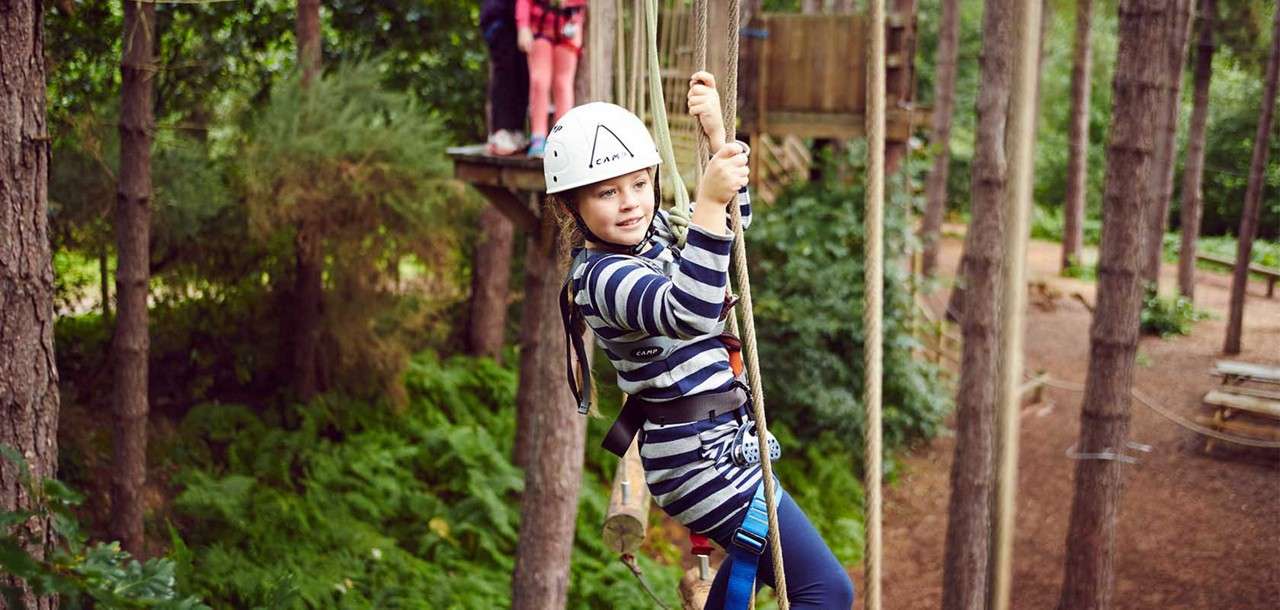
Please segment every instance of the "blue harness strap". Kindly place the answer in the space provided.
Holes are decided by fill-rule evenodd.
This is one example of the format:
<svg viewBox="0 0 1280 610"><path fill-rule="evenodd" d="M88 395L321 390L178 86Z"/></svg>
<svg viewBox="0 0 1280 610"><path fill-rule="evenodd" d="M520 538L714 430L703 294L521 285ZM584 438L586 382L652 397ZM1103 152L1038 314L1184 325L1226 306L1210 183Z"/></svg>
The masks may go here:
<svg viewBox="0 0 1280 610"><path fill-rule="evenodd" d="M749 603L755 592L755 583L760 557L765 550L769 529L767 506L765 498L763 480L758 486L741 525L733 535L731 547L727 549L732 561L725 597L724 610L744 610L749 607Z"/></svg>

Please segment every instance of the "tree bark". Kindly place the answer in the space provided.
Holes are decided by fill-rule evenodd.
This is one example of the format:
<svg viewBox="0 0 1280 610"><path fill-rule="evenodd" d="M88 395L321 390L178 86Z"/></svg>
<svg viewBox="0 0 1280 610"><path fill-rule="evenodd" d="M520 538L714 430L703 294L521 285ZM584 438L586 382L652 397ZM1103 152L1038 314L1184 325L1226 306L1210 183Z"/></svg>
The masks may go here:
<svg viewBox="0 0 1280 610"><path fill-rule="evenodd" d="M0 14L0 125L0 238L0 381L0 444L14 449L23 456L35 481L55 477L57 464L58 377L54 355L53 279L47 208L47 183L50 149L46 118L46 79L42 2L11 2ZM0 512L33 509L33 498L21 485L18 466L0 457ZM42 560L55 542L49 519L29 519L12 530L32 556ZM0 588L17 587L25 608L43 610L58 608L57 596L35 597L26 584L0 574Z"/></svg>
<svg viewBox="0 0 1280 610"><path fill-rule="evenodd" d="M298 227L295 239L295 273L294 280L291 322L292 330L292 384L296 399L308 403L319 391L319 358L318 347L323 308L323 274L324 266L323 237L304 224ZM319 75L321 66L320 0L298 0L295 29L297 45L297 60L302 73L302 87L307 87Z"/></svg>
<svg viewBox="0 0 1280 610"><path fill-rule="evenodd" d="M472 289L467 337L468 351L471 355L484 356L500 359L504 341L514 238L514 225L495 207L490 204L480 216L481 236L473 256L471 285Z"/></svg>
<svg viewBox="0 0 1280 610"><path fill-rule="evenodd" d="M298 227L295 239L295 271L292 303L285 305L292 310L291 317L293 328L292 380L295 398L305 403L313 399L319 393L319 351L320 329L323 317L323 276L324 264L322 238L304 224Z"/></svg>
<svg viewBox="0 0 1280 610"><path fill-rule="evenodd" d="M1178 278L1180 293L1188 299L1194 299L1195 269L1195 257L1202 216L1203 195L1202 188L1209 95L1212 72L1212 64L1215 47L1213 38L1216 18L1216 0L1200 0L1199 12L1200 16L1198 48L1194 76L1193 108L1188 135L1186 158L1183 175L1180 212L1180 230L1181 244L1179 252Z"/></svg>
<svg viewBox="0 0 1280 610"><path fill-rule="evenodd" d="M953 119L959 27L958 12L958 0L942 0L938 48L936 58L936 74L934 104L931 120L931 143L935 150L933 165L927 180L926 191L927 204L920 231L921 240L923 244L922 271L926 277L933 277L937 265L939 233L946 210L950 152L950 136Z"/></svg>
<svg viewBox="0 0 1280 610"><path fill-rule="evenodd" d="M917 0L892 0L887 28L886 49L888 58L899 58L886 66L886 110L911 108L913 99L915 36ZM898 171L908 151L906 140L901 142L886 140L885 149L885 174L890 175Z"/></svg>
<svg viewBox="0 0 1280 610"><path fill-rule="evenodd" d="M297 0L297 12L295 29L298 63L302 73L304 86L308 85L320 72L321 65L320 5L320 0Z"/></svg>
<svg viewBox="0 0 1280 610"><path fill-rule="evenodd" d="M961 320L963 343L961 374L957 398L957 433L955 455L952 467L944 573L943 609L953 610L985 607L987 601L990 564L989 541L992 513L994 449L997 307L1000 284L1004 194L1007 178L1005 139L1012 78L1015 6L1013 0L986 0L984 6L980 88L976 105L977 125L971 180L971 222L966 236L962 266L965 271L965 303Z"/></svg>
<svg viewBox="0 0 1280 610"><path fill-rule="evenodd" d="M1232 281L1228 324L1224 349L1226 354L1238 354L1241 350L1243 317L1253 239L1256 233L1261 207L1261 200L1269 149L1269 142L1277 97L1277 83L1280 72L1280 7L1275 7L1273 22L1272 46L1267 68L1264 93L1251 161L1249 178L1239 232L1235 267Z"/></svg>
<svg viewBox="0 0 1280 610"><path fill-rule="evenodd" d="M575 105L596 101L612 101L613 87L614 56L616 40L616 16L619 9L618 0L590 0L588 5L584 52L581 54L575 78Z"/></svg>
<svg viewBox="0 0 1280 610"><path fill-rule="evenodd" d="M1108 144L1103 231L1099 266L1098 301L1091 328L1090 359L1076 451L1083 454L1125 453L1139 324L1139 314L1144 294L1141 259L1147 210L1155 204L1147 176L1155 170L1154 149L1157 138L1157 117L1167 108L1159 102L1168 64L1149 60L1166 52L1169 30L1161 25L1175 8L1165 0L1122 0L1119 6L1119 36L1113 88L1113 111ZM1061 610L1104 609L1111 607L1118 505L1123 486L1121 462L1107 459L1081 459L1076 462L1075 489L1068 532L1064 583L1059 605Z"/></svg>
<svg viewBox="0 0 1280 610"><path fill-rule="evenodd" d="M563 255L553 214L543 213L539 235L529 237L526 259L525 303L523 308L521 366L518 392L517 463L525 469L525 490L521 500L521 522L513 581L512 608L544 610L565 607L584 456L585 418L578 414L564 377L563 362L565 343L559 319L558 297L562 278L558 262Z"/></svg>
<svg viewBox="0 0 1280 610"><path fill-rule="evenodd" d="M144 557L145 543L143 527L147 445L149 322L147 301L150 269L151 175L151 146L154 123L152 98L154 65L155 4L125 1L124 12L120 138L120 165L115 224L118 259L116 275L118 308L113 347L114 406L116 418L113 471L111 536L120 541L123 549L138 558Z"/></svg>
<svg viewBox="0 0 1280 610"><path fill-rule="evenodd" d="M1170 0L1172 9L1163 22L1167 33L1161 52L1153 57L1163 58L1166 71L1159 101L1161 112L1157 116L1157 127L1154 154L1154 165L1149 179L1155 204L1147 210L1147 240L1143 252L1144 261L1143 274L1151 293L1158 293L1160 268L1163 251L1163 241L1172 196L1176 150L1177 119L1179 114L1183 67L1185 63L1189 37L1192 5L1191 0Z"/></svg>
<svg viewBox="0 0 1280 610"><path fill-rule="evenodd" d="M1080 262L1083 249L1083 228L1087 207L1087 192L1092 53L1092 47L1090 35L1093 9L1091 0L1078 0L1077 4L1071 90L1071 105L1069 127L1069 157L1064 216L1065 221L1061 265L1063 271Z"/></svg>

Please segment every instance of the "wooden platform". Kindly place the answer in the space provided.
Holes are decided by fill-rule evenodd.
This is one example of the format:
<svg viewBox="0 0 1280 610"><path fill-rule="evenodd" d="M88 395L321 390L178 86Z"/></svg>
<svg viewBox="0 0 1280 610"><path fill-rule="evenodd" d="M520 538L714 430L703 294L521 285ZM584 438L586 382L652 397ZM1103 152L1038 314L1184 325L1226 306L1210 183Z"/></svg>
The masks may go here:
<svg viewBox="0 0 1280 610"><path fill-rule="evenodd" d="M523 231L537 232L541 213L541 199L545 190L542 159L523 155L501 156L487 154L485 144L447 148L447 153L454 163L454 178L471 184Z"/></svg>

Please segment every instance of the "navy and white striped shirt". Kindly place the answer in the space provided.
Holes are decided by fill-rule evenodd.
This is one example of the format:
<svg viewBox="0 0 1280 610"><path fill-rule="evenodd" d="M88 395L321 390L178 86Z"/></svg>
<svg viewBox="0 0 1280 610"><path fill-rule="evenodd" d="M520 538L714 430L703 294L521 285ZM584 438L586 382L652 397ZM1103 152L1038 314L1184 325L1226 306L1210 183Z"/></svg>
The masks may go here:
<svg viewBox="0 0 1280 610"><path fill-rule="evenodd" d="M691 224L685 246L677 250L666 211L658 210L652 247L637 256L592 251L572 272L575 300L589 326L598 337L620 342L637 341L653 335L676 339L674 347L664 359L645 362L632 361L600 344L617 371L619 387L628 394L654 402L730 390L735 380L724 345L719 338L733 235L716 235ZM761 476L759 466L738 467L727 450L740 423L731 412L710 420L662 426L647 421L640 435L640 452L648 486L655 500L666 512L696 532L707 532L742 512L749 503ZM750 198L745 189L737 196L744 230L751 220Z"/></svg>

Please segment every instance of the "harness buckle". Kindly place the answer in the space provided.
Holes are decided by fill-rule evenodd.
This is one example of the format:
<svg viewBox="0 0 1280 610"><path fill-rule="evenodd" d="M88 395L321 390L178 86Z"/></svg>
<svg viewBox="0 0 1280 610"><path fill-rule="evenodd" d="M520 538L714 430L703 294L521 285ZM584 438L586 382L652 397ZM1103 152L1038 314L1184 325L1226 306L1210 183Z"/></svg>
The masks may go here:
<svg viewBox="0 0 1280 610"><path fill-rule="evenodd" d="M733 542L734 546L738 547L747 551L754 555L759 556L763 553L767 540L766 536L761 536L743 528L739 527L734 533Z"/></svg>

